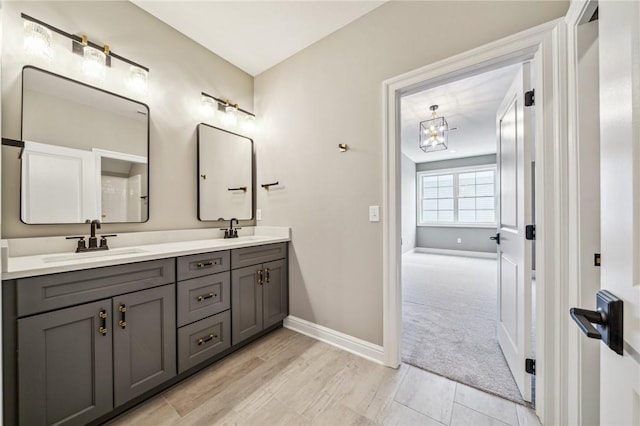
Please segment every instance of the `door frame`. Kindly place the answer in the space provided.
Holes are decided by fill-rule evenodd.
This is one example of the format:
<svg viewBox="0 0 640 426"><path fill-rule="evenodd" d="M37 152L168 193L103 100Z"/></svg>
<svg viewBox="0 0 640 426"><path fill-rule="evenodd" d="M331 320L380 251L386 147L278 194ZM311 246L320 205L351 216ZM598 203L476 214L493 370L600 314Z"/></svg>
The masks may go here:
<svg viewBox="0 0 640 426"><path fill-rule="evenodd" d="M569 239L567 297L568 306L583 306L582 297L581 273L583 244L580 238L580 224L581 220L580 209L599 210L598 206L581 197L580 153L582 148L578 142L579 134L579 104L578 70L579 68L578 27L591 17L598 5L598 0L573 0L565 17L567 36L567 139L568 149L567 166L569 174L568 188L570 197L570 206L575 207L568 210ZM567 395L565 413L568 424L583 424L584 401L599 401L599 387L595 389L584 384L582 379L583 363L583 337L578 328L570 324L567 333L567 343L565 365L569 386ZM599 377L599 364L588 366L596 369Z"/></svg>
<svg viewBox="0 0 640 426"><path fill-rule="evenodd" d="M556 284L567 282L568 269L564 267L568 256L568 209L566 111L566 29L563 17L384 81L382 90L383 134L383 219L383 340L384 364L393 368L399 367L402 323L401 258L401 188L400 111L399 107L401 95L507 65L533 59L536 91L535 126L535 158L536 164L535 195L536 199L535 214L537 224L536 289L536 413L544 424L563 424L561 413L568 384L561 375L566 364L566 333L569 317L566 311L566 286Z"/></svg>

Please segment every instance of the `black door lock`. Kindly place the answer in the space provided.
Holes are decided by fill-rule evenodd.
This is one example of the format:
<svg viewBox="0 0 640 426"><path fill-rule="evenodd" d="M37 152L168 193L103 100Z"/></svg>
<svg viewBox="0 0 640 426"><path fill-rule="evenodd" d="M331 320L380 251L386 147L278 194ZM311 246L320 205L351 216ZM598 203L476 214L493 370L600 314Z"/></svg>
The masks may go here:
<svg viewBox="0 0 640 426"><path fill-rule="evenodd" d="M612 350L621 356L623 352L623 301L618 298L606 290L600 290L597 294L597 310L595 311L578 308L570 308L570 315L587 337L596 339L600 339ZM592 326L596 323L596 327Z"/></svg>

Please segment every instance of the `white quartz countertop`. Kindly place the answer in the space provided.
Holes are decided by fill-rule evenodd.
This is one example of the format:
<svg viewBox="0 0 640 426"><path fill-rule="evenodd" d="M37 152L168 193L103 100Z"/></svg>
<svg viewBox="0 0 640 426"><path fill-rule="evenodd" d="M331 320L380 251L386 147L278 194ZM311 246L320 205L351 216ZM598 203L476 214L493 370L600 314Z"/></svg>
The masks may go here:
<svg viewBox="0 0 640 426"><path fill-rule="evenodd" d="M3 280L20 278L123 264L202 253L226 250L291 241L287 231L287 234L276 233L280 235L248 235L230 239L217 238L169 242L163 243L145 244L115 248L103 251L76 253L74 251L9 257L5 258L6 268L2 275Z"/></svg>

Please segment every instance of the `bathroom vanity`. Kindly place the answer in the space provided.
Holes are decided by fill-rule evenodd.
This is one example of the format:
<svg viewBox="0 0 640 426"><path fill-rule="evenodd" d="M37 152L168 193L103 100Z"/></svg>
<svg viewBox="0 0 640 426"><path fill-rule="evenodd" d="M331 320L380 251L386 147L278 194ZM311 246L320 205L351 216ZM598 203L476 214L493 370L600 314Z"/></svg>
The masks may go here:
<svg viewBox="0 0 640 426"><path fill-rule="evenodd" d="M211 239L122 247L102 253L63 253L10 257L2 281L3 303L5 424L37 425L60 424L79 425L103 422L185 378L281 325L288 312L287 249L288 230L279 236L252 235L229 239Z"/></svg>

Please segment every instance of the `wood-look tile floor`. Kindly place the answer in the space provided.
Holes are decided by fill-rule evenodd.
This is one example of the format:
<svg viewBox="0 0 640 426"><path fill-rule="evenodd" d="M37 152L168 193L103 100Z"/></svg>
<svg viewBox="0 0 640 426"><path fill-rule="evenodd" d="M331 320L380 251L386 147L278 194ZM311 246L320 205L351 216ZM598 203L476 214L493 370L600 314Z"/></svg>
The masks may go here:
<svg viewBox="0 0 640 426"><path fill-rule="evenodd" d="M111 426L137 425L358 425L492 425L537 426L539 422L533 411L525 407L430 373L404 364L397 370L381 366L357 356L287 329L279 329L113 420Z"/></svg>

